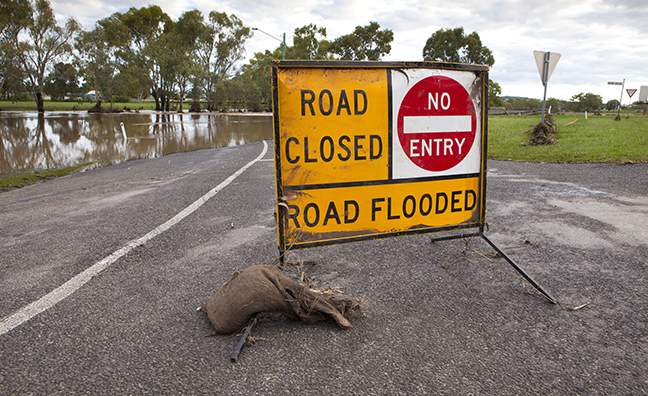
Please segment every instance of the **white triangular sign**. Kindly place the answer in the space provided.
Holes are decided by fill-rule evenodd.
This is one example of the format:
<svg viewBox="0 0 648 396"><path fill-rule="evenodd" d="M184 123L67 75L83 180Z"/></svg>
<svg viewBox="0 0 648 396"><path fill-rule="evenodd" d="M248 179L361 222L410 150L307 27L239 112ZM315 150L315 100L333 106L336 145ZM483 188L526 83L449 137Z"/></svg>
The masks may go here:
<svg viewBox="0 0 648 396"><path fill-rule="evenodd" d="M628 93L629 97L632 97L637 90L638 89L626 89L627 93Z"/></svg>
<svg viewBox="0 0 648 396"><path fill-rule="evenodd" d="M533 51L534 56L543 85L547 83L561 56L561 54L557 53L537 51ZM548 69L549 70L545 71L545 66L548 66ZM548 65L547 64L547 56L548 58Z"/></svg>

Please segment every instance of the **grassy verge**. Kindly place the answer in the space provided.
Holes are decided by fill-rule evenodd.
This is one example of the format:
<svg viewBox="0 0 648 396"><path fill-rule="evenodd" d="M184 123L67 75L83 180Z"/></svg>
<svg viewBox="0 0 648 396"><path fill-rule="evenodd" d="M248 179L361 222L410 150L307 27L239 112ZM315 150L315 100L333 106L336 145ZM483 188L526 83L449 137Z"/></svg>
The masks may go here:
<svg viewBox="0 0 648 396"><path fill-rule="evenodd" d="M9 174L4 174L0 175L0 190L8 191L14 188L19 188L31 183L43 180L47 180L79 172L94 164L94 162L89 162L58 169L36 170L32 170L21 172L16 172Z"/></svg>
<svg viewBox="0 0 648 396"><path fill-rule="evenodd" d="M529 116L504 115L500 116L489 116L488 154L490 159L535 162L573 163L602 162L618 163L639 162L648 162L648 117L634 116L628 118L622 117L620 121L615 121L613 116L589 116L586 120L584 115L560 115L555 117L558 125L557 137L558 143L550 146L525 146L521 144L528 140L528 135L524 133L540 122L541 116Z"/></svg>
<svg viewBox="0 0 648 396"><path fill-rule="evenodd" d="M96 102L59 102L45 101L44 103L45 111L86 111L90 108L95 106ZM0 108L4 111L37 111L36 103L32 101L20 102L0 101ZM136 102L122 103L114 103L113 108L122 109L128 107L133 110L155 110L155 102L147 101L140 103ZM109 108L111 104L107 103L102 103L102 107Z"/></svg>

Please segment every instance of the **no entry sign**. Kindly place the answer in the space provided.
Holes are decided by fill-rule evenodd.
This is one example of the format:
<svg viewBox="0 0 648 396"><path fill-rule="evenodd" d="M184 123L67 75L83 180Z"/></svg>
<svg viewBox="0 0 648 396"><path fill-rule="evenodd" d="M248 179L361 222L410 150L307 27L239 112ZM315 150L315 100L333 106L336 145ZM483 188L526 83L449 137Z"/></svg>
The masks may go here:
<svg viewBox="0 0 648 396"><path fill-rule="evenodd" d="M485 181L486 95L488 75L486 66L426 62L410 63L396 62L274 61L273 66L273 97L278 239L280 251L330 244L419 233L481 227L485 222Z"/></svg>
<svg viewBox="0 0 648 396"><path fill-rule="evenodd" d="M477 132L477 118L473 102L465 88L454 79L443 76L430 76L418 82L407 93L400 106L397 121L397 128L399 141L408 159L422 169L430 171L444 171L452 168L458 164L466 157L472 146Z"/></svg>

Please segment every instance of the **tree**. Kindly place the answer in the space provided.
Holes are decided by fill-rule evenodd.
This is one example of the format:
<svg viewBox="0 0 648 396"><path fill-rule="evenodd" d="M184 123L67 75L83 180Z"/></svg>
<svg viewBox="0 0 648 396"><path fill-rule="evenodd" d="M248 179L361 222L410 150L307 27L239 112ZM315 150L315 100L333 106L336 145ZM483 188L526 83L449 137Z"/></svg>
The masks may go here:
<svg viewBox="0 0 648 396"><path fill-rule="evenodd" d="M392 30L388 29L380 30L380 25L376 22L371 22L365 26L357 26L353 33L341 36L333 41L331 48L331 52L336 53L342 60L379 60L384 56L390 53L391 49L391 43L394 37Z"/></svg>
<svg viewBox="0 0 648 396"><path fill-rule="evenodd" d="M214 88L229 76L232 68L235 63L243 58L245 51L244 44L252 35L251 29L243 24L241 20L233 14L229 16L223 12L211 11L209 17L209 21L206 25L206 28L200 36L197 43L198 47L196 52L201 70L195 83L203 88L206 96L208 109L212 110L217 103L215 103ZM197 92L193 92L196 98Z"/></svg>
<svg viewBox="0 0 648 396"><path fill-rule="evenodd" d="M619 101L615 99L614 99L607 102L605 108L608 110L614 110L618 109L619 105Z"/></svg>
<svg viewBox="0 0 648 396"><path fill-rule="evenodd" d="M63 60L65 56L70 54L72 50L71 42L76 34L80 29L80 25L72 18L68 19L64 27L58 26L52 9L48 0L35 0L32 17L26 29L28 40L18 42L18 36L16 40L17 54L27 76L29 85L34 95L37 106L38 112L44 113L43 92L46 75L57 61Z"/></svg>
<svg viewBox="0 0 648 396"><path fill-rule="evenodd" d="M32 7L28 0L3 0L0 3L0 90L3 97L11 93L14 98L20 93L24 87L22 81L25 77L19 60L17 56L17 48L18 36L20 32L29 25L32 12Z"/></svg>
<svg viewBox="0 0 648 396"><path fill-rule="evenodd" d="M78 79L77 68L72 65L73 64L59 62L55 65L53 70L48 77L45 86L44 92L48 94L52 97L52 100L58 99L63 101L68 93L73 94L78 94Z"/></svg>
<svg viewBox="0 0 648 396"><path fill-rule="evenodd" d="M451 62L473 64L486 64L491 68L495 61L491 51L487 47L483 46L479 35L474 31L466 37L463 27L458 27L454 29L440 29L433 34L427 41L423 50L423 58L427 61L432 61Z"/></svg>
<svg viewBox="0 0 648 396"><path fill-rule="evenodd" d="M253 58L250 59L249 63L243 66L240 74L236 78L240 83L243 88L243 99L247 108L256 111L269 110L271 106L272 102L271 69L271 61L281 57L282 48L277 48L274 53L267 50L263 53L259 52L255 53Z"/></svg>
<svg viewBox="0 0 648 396"><path fill-rule="evenodd" d="M582 93L573 96L570 100L571 106L574 111L587 111L596 110L602 108L603 106L602 96L591 93Z"/></svg>
<svg viewBox="0 0 648 396"><path fill-rule="evenodd" d="M195 52L197 48L197 41L204 32L205 28L203 16L201 12L197 10L184 12L174 26L171 44L173 49L172 54L174 59L175 65L174 69L175 81L179 91L179 102L178 111L182 112L183 101L191 76L198 72L195 60Z"/></svg>
<svg viewBox="0 0 648 396"><path fill-rule="evenodd" d="M108 99L112 109L115 90L115 80L121 64L117 53L127 46L130 40L127 28L121 21L121 14L117 13L97 22L93 30L81 32L77 38L75 44L77 51L76 61L79 66L79 72L92 87L99 98L99 93L103 94L104 99Z"/></svg>
<svg viewBox="0 0 648 396"><path fill-rule="evenodd" d="M501 93L501 88L499 84L489 79L488 92L488 107L499 107L503 106L503 102L500 97Z"/></svg>
<svg viewBox="0 0 648 396"><path fill-rule="evenodd" d="M156 103L156 110L163 110L165 104L166 96L162 87L163 83L160 67L160 57L164 56L164 48L159 41L163 33L168 29L166 25L172 22L170 17L158 6L154 5L137 9L132 6L126 14L116 14L127 29L130 39L129 45L120 52L120 56L129 67L133 66L141 68L147 72L150 91Z"/></svg>
<svg viewBox="0 0 648 396"><path fill-rule="evenodd" d="M331 57L329 50L331 46L331 42L325 39L326 35L326 28L320 27L319 29L315 24L310 24L300 28L296 28L294 32L293 39L294 44L287 52L287 58L292 59L306 59L311 60L318 59L330 59Z"/></svg>

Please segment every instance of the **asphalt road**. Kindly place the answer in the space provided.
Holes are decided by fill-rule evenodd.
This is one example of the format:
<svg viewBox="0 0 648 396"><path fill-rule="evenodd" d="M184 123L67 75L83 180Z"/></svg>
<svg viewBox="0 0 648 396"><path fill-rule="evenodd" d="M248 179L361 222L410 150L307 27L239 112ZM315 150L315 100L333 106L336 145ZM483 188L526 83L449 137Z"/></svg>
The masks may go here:
<svg viewBox="0 0 648 396"><path fill-rule="evenodd" d="M0 194L0 395L241 394L359 394L636 395L648 393L648 296L645 277L648 258L648 164L622 165L588 164L578 165L532 164L490 161L488 183L488 235L566 307L588 306L576 311L552 304L523 285L503 259L494 257L483 240L431 242L429 234L303 250L292 252L290 258L302 260L319 286L343 287L347 296L362 298L365 315L352 318L352 328L345 331L328 322L312 325L293 322L276 315L262 314L252 334L257 343L244 349L237 364L228 360L239 339L234 336L204 337L212 330L205 314L196 311L236 269L258 264L272 264L277 257L272 149L198 208L185 209L262 153L264 143L187 153L105 167ZM38 301L41 313L24 309ZM94 276L87 271L98 266L104 269ZM150 233L164 223L170 227Z"/></svg>

